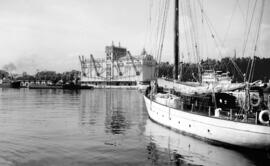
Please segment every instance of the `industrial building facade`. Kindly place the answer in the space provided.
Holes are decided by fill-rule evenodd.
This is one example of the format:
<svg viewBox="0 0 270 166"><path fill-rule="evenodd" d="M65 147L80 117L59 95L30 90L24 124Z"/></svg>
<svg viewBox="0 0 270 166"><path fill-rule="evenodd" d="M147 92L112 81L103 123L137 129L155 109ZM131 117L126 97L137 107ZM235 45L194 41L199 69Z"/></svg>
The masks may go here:
<svg viewBox="0 0 270 166"><path fill-rule="evenodd" d="M121 47L117 47L112 44L111 46L106 46L105 51L106 55L106 59L95 59L92 54L88 59L83 56L79 57L81 65L81 84L87 86L87 85L94 86L104 86L108 85L113 86L131 86L149 82L152 80L156 79L155 75L155 71L157 63L150 54L148 56L144 50L141 55L137 56L132 56L129 51L125 48Z"/></svg>

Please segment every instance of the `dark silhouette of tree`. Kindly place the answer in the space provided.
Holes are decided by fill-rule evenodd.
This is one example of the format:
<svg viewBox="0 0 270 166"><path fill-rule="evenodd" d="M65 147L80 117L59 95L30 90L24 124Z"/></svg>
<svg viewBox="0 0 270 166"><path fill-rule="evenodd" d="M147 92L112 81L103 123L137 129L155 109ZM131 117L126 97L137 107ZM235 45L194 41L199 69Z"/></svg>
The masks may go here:
<svg viewBox="0 0 270 166"><path fill-rule="evenodd" d="M10 75L9 74L8 72L4 70L0 70L0 79L6 78Z"/></svg>
<svg viewBox="0 0 270 166"><path fill-rule="evenodd" d="M237 58L231 60L229 57L225 57L220 60L211 59L201 60L200 64L202 68L202 71L207 70L212 70L225 72L229 72L231 77L232 77L234 82L243 82L243 75L241 74L245 74L248 79L250 75L250 71L253 58L247 57ZM267 83L270 78L270 58L264 58L254 57L254 71L252 80L249 80L252 82L257 80L261 80ZM182 65L182 81L195 81L194 77L195 78L198 78L198 65L193 63L183 63ZM159 64L159 70L158 75L159 77L164 76L164 77L173 78L173 65L167 62L165 63L163 62ZM241 73L238 72L234 66L232 62L232 60L233 60L238 67L241 72ZM179 68L179 74L181 69L181 68ZM180 63L179 66L181 65Z"/></svg>

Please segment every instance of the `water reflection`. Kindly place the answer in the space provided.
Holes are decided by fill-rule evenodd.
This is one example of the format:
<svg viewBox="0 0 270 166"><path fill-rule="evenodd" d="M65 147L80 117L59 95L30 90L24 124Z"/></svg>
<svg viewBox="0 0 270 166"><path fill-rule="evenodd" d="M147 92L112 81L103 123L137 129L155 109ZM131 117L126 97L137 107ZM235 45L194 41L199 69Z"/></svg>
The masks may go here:
<svg viewBox="0 0 270 166"><path fill-rule="evenodd" d="M103 100L102 95L100 92L101 91L81 91L80 101L80 119L81 125L88 126L92 126L94 127L99 125L97 123L104 118L104 115L102 114L102 110L104 110L104 103L101 101Z"/></svg>
<svg viewBox="0 0 270 166"><path fill-rule="evenodd" d="M135 97L138 94L134 94L134 91L117 90L113 89L99 89L91 92L80 91L80 99L81 97L80 110L80 121L82 126L88 126L89 130L93 130L94 126L97 130L101 130L105 126L105 133L112 134L125 134L126 130L130 129L130 126L132 122L132 114L136 113L136 107L133 107L133 103L142 102L142 100Z"/></svg>
<svg viewBox="0 0 270 166"><path fill-rule="evenodd" d="M137 91L115 90L105 90L81 91L77 92L58 90L8 89L4 91L0 90L0 165L63 165L147 165L148 160L145 157L145 153L146 141L144 133L144 125L147 118L142 96Z"/></svg>
<svg viewBox="0 0 270 166"><path fill-rule="evenodd" d="M0 165L87 165L265 165L270 162L266 155L255 152L241 152L211 145L193 138L176 133L152 122L148 118L144 102L142 97L137 91L119 90L95 90L91 91L83 90L77 92L58 90L5 89L7 90L0 90Z"/></svg>
<svg viewBox="0 0 270 166"><path fill-rule="evenodd" d="M252 165L264 165L265 163L269 163L270 159L268 158L266 153L248 152L240 152L222 147L209 144L203 141L198 140L194 138L180 134L166 128L155 123L150 120L147 120L145 128L145 135L149 136L150 140L147 149L149 152L148 160L152 160L152 163L167 163L175 165L225 165L223 166L232 165L237 165L241 166ZM250 156L252 153L253 157Z"/></svg>
<svg viewBox="0 0 270 166"><path fill-rule="evenodd" d="M126 118L126 114L128 111L124 104L123 101L129 103L133 102L128 99L126 94L121 92L121 90L107 90L106 93L106 119L105 124L106 128L106 132L109 132L113 134L124 134L125 132L129 127L129 123L127 119Z"/></svg>

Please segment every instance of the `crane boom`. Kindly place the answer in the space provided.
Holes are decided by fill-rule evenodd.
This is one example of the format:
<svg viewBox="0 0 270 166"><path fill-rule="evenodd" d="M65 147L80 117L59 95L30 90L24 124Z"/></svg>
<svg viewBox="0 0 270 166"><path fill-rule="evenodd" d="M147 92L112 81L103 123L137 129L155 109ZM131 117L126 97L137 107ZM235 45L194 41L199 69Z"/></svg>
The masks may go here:
<svg viewBox="0 0 270 166"><path fill-rule="evenodd" d="M86 76L85 68L86 68L85 62L83 58L83 54L82 56L79 56L80 64L81 62L81 67L82 75L85 76Z"/></svg>
<svg viewBox="0 0 270 166"><path fill-rule="evenodd" d="M93 63L95 71L97 76L101 76L100 75L98 72L97 68L96 63L92 54L90 54L90 57Z"/></svg>
<svg viewBox="0 0 270 166"><path fill-rule="evenodd" d="M116 62L117 66L117 70L120 76L122 76L123 75L120 69L120 64L119 66L118 59Z"/></svg>
<svg viewBox="0 0 270 166"><path fill-rule="evenodd" d="M134 69L136 73L136 75L140 75L140 73L137 69L132 56L131 55L129 51L127 51L127 55L128 54L131 61Z"/></svg>

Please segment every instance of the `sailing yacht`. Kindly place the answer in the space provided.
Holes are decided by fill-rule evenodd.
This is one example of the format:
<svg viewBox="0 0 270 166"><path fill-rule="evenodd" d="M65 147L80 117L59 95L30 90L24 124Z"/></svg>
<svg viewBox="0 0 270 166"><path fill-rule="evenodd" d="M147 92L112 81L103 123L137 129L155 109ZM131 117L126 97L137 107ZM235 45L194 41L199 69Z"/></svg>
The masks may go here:
<svg viewBox="0 0 270 166"><path fill-rule="evenodd" d="M174 73L175 82L171 82L171 86L165 88L171 89L169 93L162 90L156 82L153 82L149 88L145 92L144 98L148 114L150 119L159 124L201 139L224 144L253 149L270 149L270 113L269 109L263 100L260 95L250 93L250 84L246 82L244 84L245 96L243 104L238 104L236 97L228 93L223 93L222 90L218 90L212 85L206 87L193 87L181 84L177 84L178 74L179 33L178 27L179 7L179 0L175 0L175 7L174 11L175 15L174 20L175 24L174 53L175 68ZM165 85L169 85L167 81Z"/></svg>

